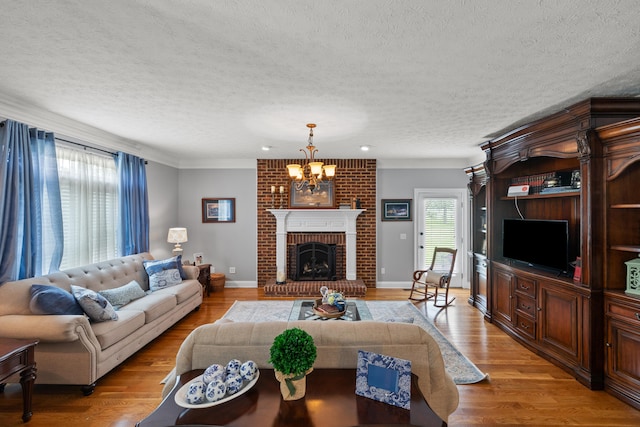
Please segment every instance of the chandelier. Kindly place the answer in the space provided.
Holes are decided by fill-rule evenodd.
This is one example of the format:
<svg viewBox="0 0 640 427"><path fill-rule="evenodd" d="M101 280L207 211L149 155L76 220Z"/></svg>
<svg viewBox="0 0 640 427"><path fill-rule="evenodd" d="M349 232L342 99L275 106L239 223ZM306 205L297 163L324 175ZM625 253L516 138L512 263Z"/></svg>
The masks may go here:
<svg viewBox="0 0 640 427"><path fill-rule="evenodd" d="M287 165L288 172L291 179L295 181L296 190L301 190L306 187L313 191L318 189L320 183L322 183L324 178L328 180L332 179L335 175L336 165L326 165L322 162L316 161L314 157L317 150L313 143L313 130L317 125L311 123L306 125L309 129L309 136L307 148L298 150L304 153L307 162L303 167L299 164L291 164Z"/></svg>

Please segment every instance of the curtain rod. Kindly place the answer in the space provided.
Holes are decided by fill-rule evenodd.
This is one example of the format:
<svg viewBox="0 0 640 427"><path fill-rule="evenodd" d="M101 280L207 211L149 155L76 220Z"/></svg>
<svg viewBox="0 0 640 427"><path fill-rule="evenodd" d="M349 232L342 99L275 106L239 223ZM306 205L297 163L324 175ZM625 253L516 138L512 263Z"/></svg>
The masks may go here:
<svg viewBox="0 0 640 427"><path fill-rule="evenodd" d="M86 149L91 149L106 153L112 155L117 155L117 153L113 152L103 149L98 148L84 144L72 141L57 137L55 137L55 140L61 141L67 143L75 145L82 147Z"/></svg>
<svg viewBox="0 0 640 427"><path fill-rule="evenodd" d="M54 139L60 141L82 147L85 149L91 149L95 150L115 156L118 155L116 154L118 153L107 150L90 146L88 145L72 141L57 137L54 137ZM4 127L5 125L5 121L1 121L3 122L0 122L0 128ZM143 162L148 165L148 163L147 159Z"/></svg>

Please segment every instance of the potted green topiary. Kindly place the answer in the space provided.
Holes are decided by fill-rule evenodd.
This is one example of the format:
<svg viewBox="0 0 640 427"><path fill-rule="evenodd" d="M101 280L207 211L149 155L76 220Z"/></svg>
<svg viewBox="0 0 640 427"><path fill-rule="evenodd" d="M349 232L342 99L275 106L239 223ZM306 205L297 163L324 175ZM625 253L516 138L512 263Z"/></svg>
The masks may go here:
<svg viewBox="0 0 640 427"><path fill-rule="evenodd" d="M299 328L291 328L284 331L279 335L275 337L272 345L270 349L270 358L268 362L272 364L274 368L276 377L280 383L280 387L284 400L296 400L304 397L306 389L306 375L312 371L312 367L317 355L316 347L312 337L305 331Z"/></svg>

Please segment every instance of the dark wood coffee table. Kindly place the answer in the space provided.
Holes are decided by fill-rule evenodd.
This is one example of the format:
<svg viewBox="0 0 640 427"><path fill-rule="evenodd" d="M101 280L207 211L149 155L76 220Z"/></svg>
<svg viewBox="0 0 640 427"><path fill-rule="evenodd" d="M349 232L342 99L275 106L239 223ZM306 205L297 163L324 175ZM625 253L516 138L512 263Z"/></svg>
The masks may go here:
<svg viewBox="0 0 640 427"><path fill-rule="evenodd" d="M22 340L6 339L2 338L0 341L0 392L4 391L5 385L4 380L19 372L23 396L23 414L22 418L24 422L30 421L32 415L31 405L33 384L36 378L36 373L34 353L34 349L38 342L33 340Z"/></svg>
<svg viewBox="0 0 640 427"><path fill-rule="evenodd" d="M204 371L194 370L181 375L176 386L155 411L136 425L140 427L164 427L178 425L208 425L241 427L274 426L282 427L293 426L345 427L370 425L381 426L446 426L445 422L436 415L428 405L418 387L416 375L412 375L411 410L407 410L369 399L355 394L355 369L316 369L307 377L306 396L302 399L294 401L284 401L281 396L278 382L275 378L273 370L262 369L258 381L253 388L237 398L216 406L198 409L185 409L175 403L174 396L178 389Z"/></svg>

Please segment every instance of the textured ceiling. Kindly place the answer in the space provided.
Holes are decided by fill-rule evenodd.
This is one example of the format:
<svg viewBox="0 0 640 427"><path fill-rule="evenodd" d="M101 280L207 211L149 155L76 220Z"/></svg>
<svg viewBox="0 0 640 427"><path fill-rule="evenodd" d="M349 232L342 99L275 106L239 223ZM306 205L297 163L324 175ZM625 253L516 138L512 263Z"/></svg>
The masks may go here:
<svg viewBox="0 0 640 427"><path fill-rule="evenodd" d="M4 44L0 65L0 115L13 118L60 117L50 125L71 136L83 136L87 128L112 134L147 158L182 167L196 167L232 159L297 158L307 139L306 123L316 122L315 139L320 158L377 158L383 165L410 159L427 164L469 164L483 158L478 146L500 131L592 96L636 96L640 95L640 7L637 0L567 0L563 1L503 0L364 0L360 1L252 0L224 1L198 0L109 0L24 1L2 0L0 4L0 39ZM367 154L358 149L364 144L372 146Z"/></svg>

